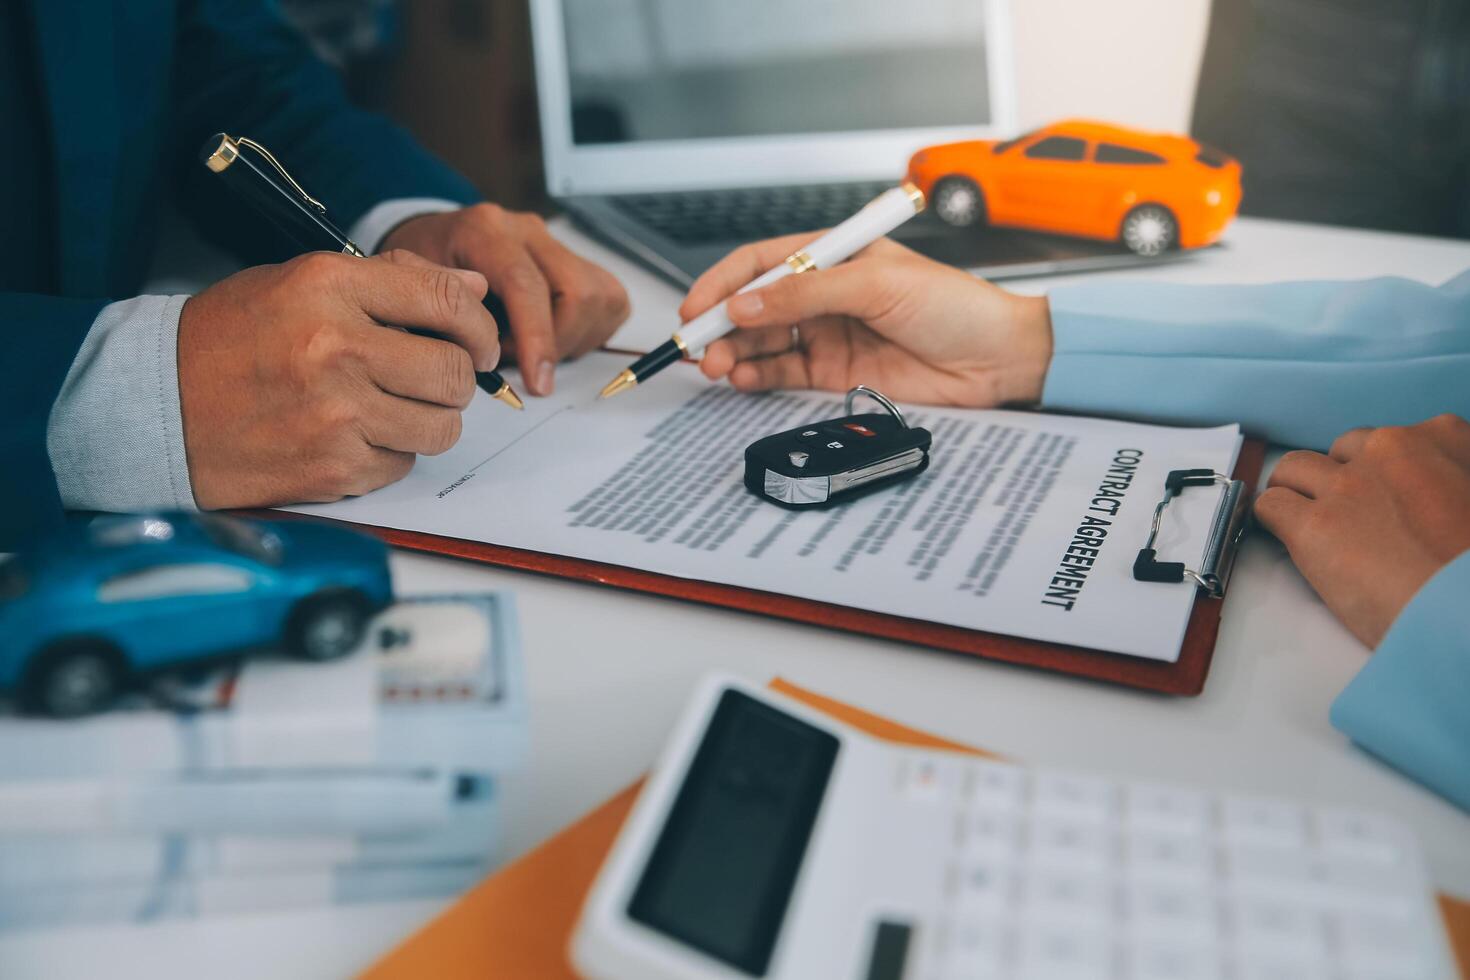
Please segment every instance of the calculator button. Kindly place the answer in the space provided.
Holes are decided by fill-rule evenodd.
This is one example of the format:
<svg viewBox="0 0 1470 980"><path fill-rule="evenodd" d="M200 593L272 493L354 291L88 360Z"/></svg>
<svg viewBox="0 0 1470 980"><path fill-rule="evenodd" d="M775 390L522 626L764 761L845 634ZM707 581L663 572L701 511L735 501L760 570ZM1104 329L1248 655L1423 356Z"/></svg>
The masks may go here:
<svg viewBox="0 0 1470 980"><path fill-rule="evenodd" d="M898 769L898 790L905 799L922 804L934 804L938 802L942 792L939 768L932 760L906 760Z"/></svg>
<svg viewBox="0 0 1470 980"><path fill-rule="evenodd" d="M959 868L955 878L954 898L957 915L979 919L991 919L1006 913L1014 906L1015 873L1004 865L993 862L967 862Z"/></svg>
<svg viewBox="0 0 1470 980"><path fill-rule="evenodd" d="M1126 820L1133 826L1168 831L1178 834L1206 834L1210 828L1210 802L1203 793L1147 784L1138 784L1128 787L1124 806Z"/></svg>
<svg viewBox="0 0 1470 980"><path fill-rule="evenodd" d="M982 761L969 764L962 785L963 802L977 809L1014 811L1021 806L1027 782L1024 770L1014 765Z"/></svg>
<svg viewBox="0 0 1470 980"><path fill-rule="evenodd" d="M1344 809L1327 809L1316 812L1313 821L1319 846L1324 853L1392 864L1402 864L1408 850L1407 836L1401 827L1391 821L1377 816Z"/></svg>
<svg viewBox="0 0 1470 980"><path fill-rule="evenodd" d="M1113 860L1113 836L1088 823L1050 819L1038 819L1032 827L1030 861L1039 866L1058 866L1078 871L1099 872L1107 870Z"/></svg>
<svg viewBox="0 0 1470 980"><path fill-rule="evenodd" d="M1091 777L1058 773L1044 773L1037 776L1033 785L1033 808L1040 814L1060 816L1070 820L1103 823L1113 816L1115 801L1114 788L1105 781Z"/></svg>
<svg viewBox="0 0 1470 980"><path fill-rule="evenodd" d="M1382 864L1338 859L1323 861L1318 870L1322 886L1321 893L1323 902L1329 909L1348 912L1365 912L1387 916L1408 917L1416 906L1417 893L1401 874Z"/></svg>
<svg viewBox="0 0 1470 980"><path fill-rule="evenodd" d="M1139 878L1172 880L1203 881L1213 877L1216 866L1214 849L1204 838L1174 834L1142 832L1135 830L1125 841L1125 862L1128 873Z"/></svg>
<svg viewBox="0 0 1470 980"><path fill-rule="evenodd" d="M1203 947L1168 941L1135 945L1124 956L1130 967L1125 974L1131 980L1223 980L1224 975L1218 949L1207 945Z"/></svg>
<svg viewBox="0 0 1470 980"><path fill-rule="evenodd" d="M1213 893L1203 888L1183 883L1144 882L1131 885L1126 892L1129 928L1135 943L1183 943L1195 946L1216 941L1219 934L1218 902Z"/></svg>
<svg viewBox="0 0 1470 980"><path fill-rule="evenodd" d="M1264 889L1304 889L1312 878L1313 865L1307 853L1299 848L1288 848L1250 844L1228 844L1222 852L1225 875L1237 886L1254 885Z"/></svg>
<svg viewBox="0 0 1470 980"><path fill-rule="evenodd" d="M1222 809L1222 828L1225 839L1230 842L1267 844L1285 847L1299 847L1305 845L1306 835L1305 811L1297 805L1277 801L1242 798L1232 798L1224 801Z"/></svg>
<svg viewBox="0 0 1470 980"><path fill-rule="evenodd" d="M962 846L964 854L968 857L999 860L1013 860L1021 850L1021 823L1018 817L1011 813L990 811L962 814Z"/></svg>
<svg viewBox="0 0 1470 980"><path fill-rule="evenodd" d="M1324 960L1327 952L1323 918L1312 908L1288 901L1254 900L1247 899L1228 902L1226 915L1231 923L1234 945L1244 954L1259 955L1262 959L1291 960L1304 963Z"/></svg>
<svg viewBox="0 0 1470 980"><path fill-rule="evenodd" d="M1331 925L1336 939L1336 955L1340 962L1347 965L1351 976L1414 978L1428 975L1434 963L1426 951L1432 948L1436 939L1410 928L1397 918L1362 914L1333 917Z"/></svg>
<svg viewBox="0 0 1470 980"><path fill-rule="evenodd" d="M1328 980L1331 976L1325 963L1317 962L1308 963L1289 957L1265 953L1239 953L1236 975L1240 980Z"/></svg>
<svg viewBox="0 0 1470 980"><path fill-rule="evenodd" d="M1392 968L1385 968L1369 963L1344 962L1339 968L1339 972L1333 980L1393 980L1440 980L1447 976L1454 976L1437 968L1429 966L1417 967L1411 962L1396 965Z"/></svg>
<svg viewBox="0 0 1470 980"><path fill-rule="evenodd" d="M1020 937L1018 970L1016 976L1022 980L1106 980L1113 975L1111 943L1104 937L1076 931L1061 925L1026 928Z"/></svg>
<svg viewBox="0 0 1470 980"><path fill-rule="evenodd" d="M921 756L903 760L898 767L898 788L904 798L917 803L933 804L952 799L957 791L962 771L955 763Z"/></svg>
<svg viewBox="0 0 1470 980"><path fill-rule="evenodd" d="M996 922L964 920L954 923L950 930L950 951L946 961L945 976L961 980L1001 980L1008 976L1007 955L1010 929Z"/></svg>
<svg viewBox="0 0 1470 980"><path fill-rule="evenodd" d="M1065 923L1074 928L1104 929L1111 921L1115 902L1111 880L1103 876L1076 874L1063 871L1037 871L1027 876L1021 884L1025 911L1029 919L1046 922Z"/></svg>

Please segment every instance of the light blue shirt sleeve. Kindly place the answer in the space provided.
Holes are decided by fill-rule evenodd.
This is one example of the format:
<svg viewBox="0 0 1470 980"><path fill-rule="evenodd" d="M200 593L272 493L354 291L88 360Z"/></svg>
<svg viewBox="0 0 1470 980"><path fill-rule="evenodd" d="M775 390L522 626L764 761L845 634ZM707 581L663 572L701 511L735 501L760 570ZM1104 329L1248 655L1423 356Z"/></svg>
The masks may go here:
<svg viewBox="0 0 1470 980"><path fill-rule="evenodd" d="M1413 424L1449 411L1470 418L1470 271L1438 287L1392 278L1352 282L1307 282L1252 286L1187 286L1111 282L1054 290L1050 295L1055 348L1042 399L1046 408L1184 424L1241 423L1246 432L1278 443L1323 450L1351 427ZM1372 658L1333 704L1331 722L1364 749L1470 810L1470 553L1439 572L1402 612Z"/></svg>
<svg viewBox="0 0 1470 980"><path fill-rule="evenodd" d="M1413 424L1449 411L1470 418L1470 274L1469 270L1437 288L1397 277L1345 282L1321 281L1242 286L1209 286L1108 282L1057 289L1049 294L1055 348L1042 397L1047 408L1097 415L1116 415L1181 424L1241 423L1246 433L1293 446L1325 450L1337 436L1354 427Z"/></svg>
<svg viewBox="0 0 1470 980"><path fill-rule="evenodd" d="M1470 600L1470 552L1464 553L1427 582L1397 618L1372 657L1333 703L1330 716L1332 724L1369 752L1415 778L1470 812Z"/></svg>
<svg viewBox="0 0 1470 980"><path fill-rule="evenodd" d="M177 370L177 339L179 316L188 296L142 296L109 304L97 316L69 370L50 413L47 431L48 451L63 504L69 510L141 511L155 509L194 509L191 478L186 460Z"/></svg>

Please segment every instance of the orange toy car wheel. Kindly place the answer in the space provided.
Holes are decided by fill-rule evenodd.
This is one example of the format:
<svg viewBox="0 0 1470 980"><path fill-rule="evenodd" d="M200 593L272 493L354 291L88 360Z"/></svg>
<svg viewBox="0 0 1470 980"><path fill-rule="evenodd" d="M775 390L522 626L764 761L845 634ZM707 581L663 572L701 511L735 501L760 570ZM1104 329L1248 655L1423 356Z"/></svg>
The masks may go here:
<svg viewBox="0 0 1470 980"><path fill-rule="evenodd" d="M963 176L948 176L936 182L932 191L932 208L943 221L954 227L968 227L984 223L986 219L986 206L983 191L975 181Z"/></svg>
<svg viewBox="0 0 1470 980"><path fill-rule="evenodd" d="M1158 204L1144 204L1133 208L1125 217L1121 225L1120 238L1125 247L1136 254L1150 257L1159 255L1178 244L1179 234L1178 222L1170 210Z"/></svg>

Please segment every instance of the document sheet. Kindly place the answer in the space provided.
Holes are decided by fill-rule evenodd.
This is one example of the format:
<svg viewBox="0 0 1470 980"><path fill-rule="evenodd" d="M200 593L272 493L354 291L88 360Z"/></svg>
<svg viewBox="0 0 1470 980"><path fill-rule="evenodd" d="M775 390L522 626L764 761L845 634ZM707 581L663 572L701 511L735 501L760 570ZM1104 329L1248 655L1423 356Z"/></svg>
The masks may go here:
<svg viewBox="0 0 1470 980"><path fill-rule="evenodd" d="M1170 469L1203 468L1230 473L1241 442L1238 427L1176 428L1037 413L904 406L908 421L933 432L932 464L918 477L827 510L788 511L754 496L743 485L743 450L751 441L784 429L844 414L841 395L808 392L747 395L706 381L691 365L680 364L613 400L596 400L602 384L624 366L627 356L598 353L561 367L555 397L528 400L525 413L514 413L480 393L466 412L460 442L443 456L420 458L408 478L370 494L336 503L289 508L301 513L472 540L779 593L906 617L1167 661L1177 660L1195 592L1193 585L1136 582L1130 574ZM1157 546L1159 557L1198 567L1219 494L1197 488L1170 505ZM865 400L854 411L881 410Z"/></svg>

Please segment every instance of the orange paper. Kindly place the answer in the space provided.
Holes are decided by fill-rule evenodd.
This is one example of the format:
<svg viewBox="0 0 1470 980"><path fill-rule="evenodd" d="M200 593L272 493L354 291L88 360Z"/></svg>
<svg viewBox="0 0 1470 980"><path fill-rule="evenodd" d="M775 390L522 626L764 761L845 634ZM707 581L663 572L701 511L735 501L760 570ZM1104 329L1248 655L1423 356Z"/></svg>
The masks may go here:
<svg viewBox="0 0 1470 980"><path fill-rule="evenodd" d="M578 980L568 961L569 942L584 900L642 784L634 783L531 852L489 878L362 975L367 980L487 980ZM990 756L988 752L936 737L777 679L770 687L873 736L916 747L955 750ZM1470 904L1441 895L1440 901L1464 977L1470 978Z"/></svg>

